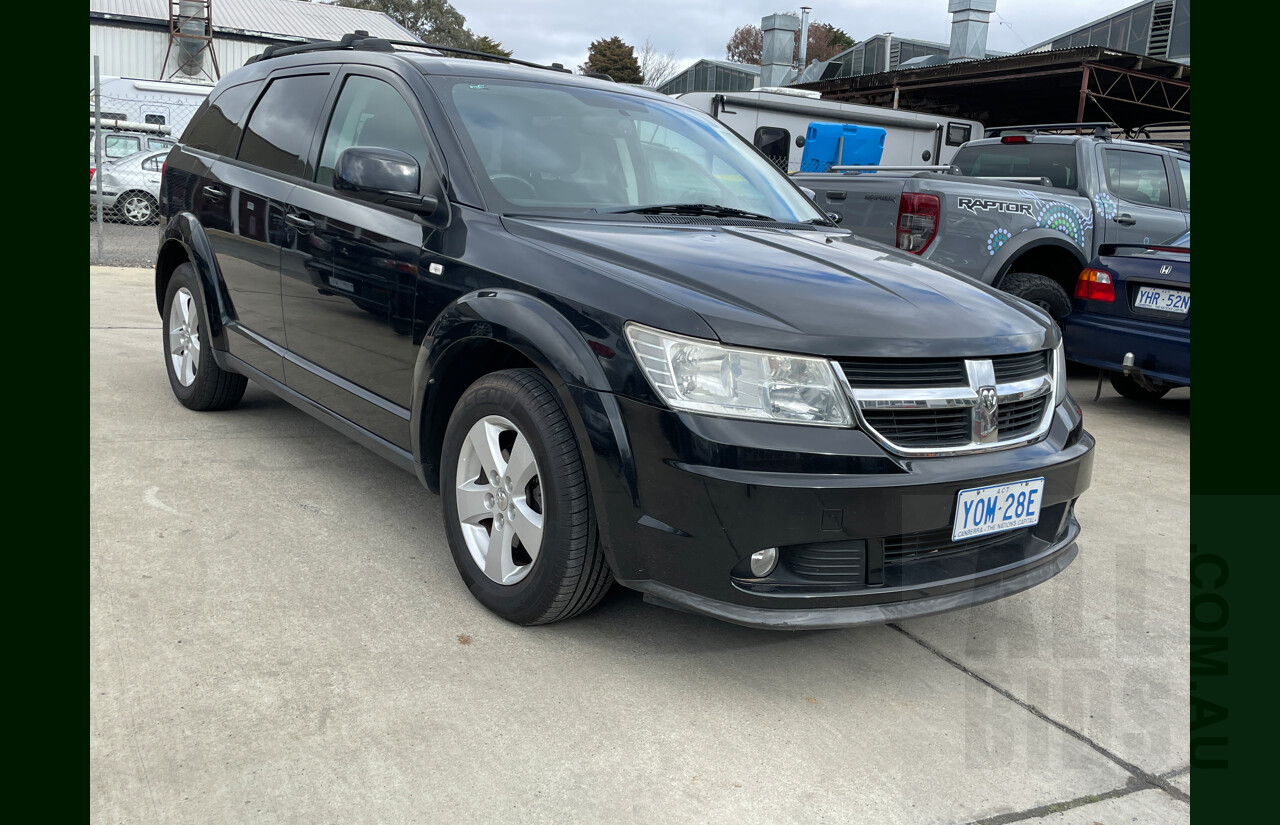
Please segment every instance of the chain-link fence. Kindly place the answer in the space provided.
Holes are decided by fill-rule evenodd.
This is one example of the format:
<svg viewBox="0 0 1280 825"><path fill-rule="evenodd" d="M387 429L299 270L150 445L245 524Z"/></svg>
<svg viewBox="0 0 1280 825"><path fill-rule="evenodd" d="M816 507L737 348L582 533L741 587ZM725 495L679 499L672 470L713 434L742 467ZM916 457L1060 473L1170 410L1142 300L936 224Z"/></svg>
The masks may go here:
<svg viewBox="0 0 1280 825"><path fill-rule="evenodd" d="M114 227L153 227L160 221L159 206L161 175L166 157L212 86L97 76L91 79L90 112L90 206L91 228L98 238L97 255L91 254L91 262L104 263L102 236L106 233L119 237ZM147 232L145 241L154 247L154 234Z"/></svg>

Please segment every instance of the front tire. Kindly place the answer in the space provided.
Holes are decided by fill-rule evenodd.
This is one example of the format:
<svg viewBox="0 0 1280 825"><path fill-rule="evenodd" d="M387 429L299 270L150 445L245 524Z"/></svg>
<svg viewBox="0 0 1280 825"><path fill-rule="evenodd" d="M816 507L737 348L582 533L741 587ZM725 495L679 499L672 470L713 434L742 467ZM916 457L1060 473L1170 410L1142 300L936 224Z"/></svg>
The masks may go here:
<svg viewBox="0 0 1280 825"><path fill-rule="evenodd" d="M201 291L199 279L192 265L185 262L174 270L167 287L163 306L162 323L166 371L175 397L189 409L204 411L230 409L241 400L247 385L247 377L221 369L214 360L201 319Z"/></svg>
<svg viewBox="0 0 1280 825"><path fill-rule="evenodd" d="M1071 312L1072 308L1071 300L1062 286L1046 276L1032 273L1010 273L1001 281L1001 290L1024 299L1046 310L1056 323L1060 324Z"/></svg>
<svg viewBox="0 0 1280 825"><path fill-rule="evenodd" d="M450 548L460 574L474 597L495 614L520 625L538 625L567 619L593 608L607 593L614 579L601 551L582 460L571 425L549 383L534 369L500 370L482 377L463 393L452 413L444 437L441 474L442 503Z"/></svg>

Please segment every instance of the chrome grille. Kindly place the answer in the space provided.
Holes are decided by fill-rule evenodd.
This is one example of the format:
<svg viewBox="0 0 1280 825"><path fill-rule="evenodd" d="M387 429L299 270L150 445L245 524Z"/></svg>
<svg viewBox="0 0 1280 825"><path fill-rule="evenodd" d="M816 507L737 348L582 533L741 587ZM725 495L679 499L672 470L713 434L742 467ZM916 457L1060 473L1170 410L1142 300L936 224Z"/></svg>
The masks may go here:
<svg viewBox="0 0 1280 825"><path fill-rule="evenodd" d="M866 422L878 432L892 438L893 442L907 446L953 446L964 445L969 442L971 414L965 409L943 410L884 410L872 409L863 412Z"/></svg>
<svg viewBox="0 0 1280 825"><path fill-rule="evenodd" d="M1045 351L1009 356L1000 356L991 358L996 379L1000 383L1009 383L1024 380L1048 373L1050 351Z"/></svg>
<svg viewBox="0 0 1280 825"><path fill-rule="evenodd" d="M1051 424L1054 381L1052 351L1044 350L985 358L905 359L876 358L842 359L837 364L862 425L891 450L905 455L986 451L1019 445L1043 436Z"/></svg>
<svg viewBox="0 0 1280 825"><path fill-rule="evenodd" d="M923 387L964 386L966 382L966 372L962 359L860 359L841 361L840 365L851 386L872 387Z"/></svg>
<svg viewBox="0 0 1280 825"><path fill-rule="evenodd" d="M1001 403L998 414L998 427L1002 438L1015 438L1035 431L1044 415L1045 409L1049 402L1049 396L1039 396L1041 397Z"/></svg>

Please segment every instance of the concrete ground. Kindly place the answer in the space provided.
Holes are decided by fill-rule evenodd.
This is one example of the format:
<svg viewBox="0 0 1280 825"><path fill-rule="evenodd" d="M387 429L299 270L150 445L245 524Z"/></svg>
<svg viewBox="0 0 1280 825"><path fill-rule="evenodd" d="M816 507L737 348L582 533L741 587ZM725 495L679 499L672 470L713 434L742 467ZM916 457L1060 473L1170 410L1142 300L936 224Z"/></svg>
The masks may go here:
<svg viewBox="0 0 1280 825"><path fill-rule="evenodd" d="M1084 528L1078 561L1049 583L1005 600L944 616L855 630L784 633L750 630L645 604L635 592L618 589L594 612L560 625L523 629L492 616L469 596L453 567L443 536L440 504L416 480L254 385L233 412L193 414L173 400L162 363L160 323L147 269L91 268L91 653L90 804L93 823L348 822L695 823L1189 823L1188 721L1189 389L1149 406L1128 401L1106 386L1099 402L1087 372L1070 380L1098 446L1092 487L1077 507Z"/></svg>

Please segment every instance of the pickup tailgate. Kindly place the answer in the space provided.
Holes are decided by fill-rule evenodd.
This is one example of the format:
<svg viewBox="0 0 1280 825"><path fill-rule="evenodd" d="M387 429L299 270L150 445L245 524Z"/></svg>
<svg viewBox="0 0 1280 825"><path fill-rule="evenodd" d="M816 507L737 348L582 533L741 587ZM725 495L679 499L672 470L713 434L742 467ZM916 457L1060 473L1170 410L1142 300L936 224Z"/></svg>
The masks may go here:
<svg viewBox="0 0 1280 825"><path fill-rule="evenodd" d="M814 191L816 204L822 209L842 216L841 227L852 231L858 236L892 246L896 243L895 232L899 202L907 177L888 173L878 173L874 175L850 175L835 173L813 173L790 176L797 185Z"/></svg>

